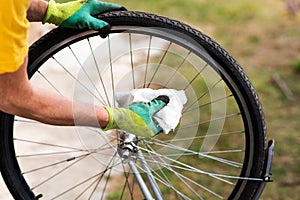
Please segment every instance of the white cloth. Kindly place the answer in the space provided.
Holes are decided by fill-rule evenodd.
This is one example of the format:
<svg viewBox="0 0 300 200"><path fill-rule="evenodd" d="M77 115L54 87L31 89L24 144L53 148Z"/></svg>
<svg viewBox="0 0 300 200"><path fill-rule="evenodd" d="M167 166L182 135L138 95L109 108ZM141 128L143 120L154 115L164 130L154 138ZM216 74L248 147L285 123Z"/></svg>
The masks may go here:
<svg viewBox="0 0 300 200"><path fill-rule="evenodd" d="M161 95L167 95L170 100L168 104L162 109L153 116L159 125L163 130L165 134L168 134L170 131L175 129L179 122L182 115L183 106L187 101L186 95L183 90L178 91L174 89L161 89L155 90L148 88L142 89L136 89L131 92L123 93L117 93L116 98L117 102L121 108L132 103L141 102L148 102Z"/></svg>

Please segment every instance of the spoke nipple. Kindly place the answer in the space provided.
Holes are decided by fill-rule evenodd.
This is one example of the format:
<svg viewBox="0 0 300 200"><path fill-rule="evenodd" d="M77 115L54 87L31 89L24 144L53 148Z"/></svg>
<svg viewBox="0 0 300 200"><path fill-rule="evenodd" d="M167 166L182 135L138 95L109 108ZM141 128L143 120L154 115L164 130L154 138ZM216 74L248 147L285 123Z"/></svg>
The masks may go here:
<svg viewBox="0 0 300 200"><path fill-rule="evenodd" d="M39 199L43 197L43 195L41 194L39 194L34 198L38 200Z"/></svg>
<svg viewBox="0 0 300 200"><path fill-rule="evenodd" d="M76 157L73 157L66 160L68 162L76 159L74 158Z"/></svg>

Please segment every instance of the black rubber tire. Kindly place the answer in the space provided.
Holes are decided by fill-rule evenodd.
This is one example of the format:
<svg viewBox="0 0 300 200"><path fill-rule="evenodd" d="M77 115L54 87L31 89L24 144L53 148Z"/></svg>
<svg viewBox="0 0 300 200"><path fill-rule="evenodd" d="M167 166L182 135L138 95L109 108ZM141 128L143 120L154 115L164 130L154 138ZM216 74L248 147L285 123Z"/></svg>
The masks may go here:
<svg viewBox="0 0 300 200"><path fill-rule="evenodd" d="M192 38L206 50L224 69L223 69L230 77L235 84L234 89L237 89L242 97L236 96L238 102L242 105L241 100L245 104L248 110L242 109L242 113L244 118L250 119L251 124L245 124L246 127L251 127L252 131L247 133L246 140L247 146L244 164L244 168L250 169L250 177L261 178L264 163L266 136L266 128L263 111L256 92L247 76L239 65L229 54L229 53L209 37L185 24L168 18L151 14L139 12L121 11L117 12L105 13L98 17L106 21L112 26L122 26L157 27L170 29ZM15 156L13 136L14 116L2 113L0 115L0 156L1 172L6 184L14 198L20 200L22 199L27 200L35 199L35 195L31 191L22 175L17 161ZM28 76L30 77L37 71L41 64L47 60L51 55L58 51L66 45L73 43L81 39L80 33L88 31L86 30L73 30L61 28L57 28L52 31L40 39L30 47L29 55ZM239 180L237 185L229 199L252 199L258 186L259 182L253 181ZM246 163L251 160L252 165L250 166ZM241 176L245 176L243 174L246 169L243 169ZM249 136L253 139L250 144ZM251 145L251 158L249 151Z"/></svg>

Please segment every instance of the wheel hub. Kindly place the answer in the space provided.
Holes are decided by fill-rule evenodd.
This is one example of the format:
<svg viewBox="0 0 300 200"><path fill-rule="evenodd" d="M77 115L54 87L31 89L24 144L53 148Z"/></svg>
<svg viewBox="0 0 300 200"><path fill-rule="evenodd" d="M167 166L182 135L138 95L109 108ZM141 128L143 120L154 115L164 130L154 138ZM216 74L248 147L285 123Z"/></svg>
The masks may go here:
<svg viewBox="0 0 300 200"><path fill-rule="evenodd" d="M138 137L136 135L129 133L125 132L121 132L120 135L120 141L117 148L117 151L119 155L124 163L128 163L130 161L135 161L137 158L137 154L139 149L137 145L138 141Z"/></svg>

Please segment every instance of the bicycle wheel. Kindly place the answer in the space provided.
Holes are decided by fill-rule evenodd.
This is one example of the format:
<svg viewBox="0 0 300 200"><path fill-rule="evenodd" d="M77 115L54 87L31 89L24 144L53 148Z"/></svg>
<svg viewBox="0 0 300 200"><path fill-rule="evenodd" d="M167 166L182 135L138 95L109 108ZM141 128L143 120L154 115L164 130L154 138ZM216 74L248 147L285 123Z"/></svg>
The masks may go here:
<svg viewBox="0 0 300 200"><path fill-rule="evenodd" d="M136 144L153 176L164 199L251 199L261 181L264 162L266 130L262 108L252 85L240 66L223 48L206 35L180 22L156 15L138 12L121 11L102 14L98 17L112 24L112 29L105 38L99 36L100 32L85 30L72 30L60 28L55 29L40 39L30 48L28 74L33 84L78 101L83 101L99 105L119 106L116 96L140 88L150 88L154 89L167 88L184 91L187 98L180 123L176 129L167 135L163 134L149 138L139 138ZM125 158L118 152L121 139L118 131L103 132L99 129L87 127L62 127L52 126L6 114L1 112L1 173L14 199L143 199L143 195ZM134 163L148 186L147 179L138 156L132 155L129 161Z"/></svg>

